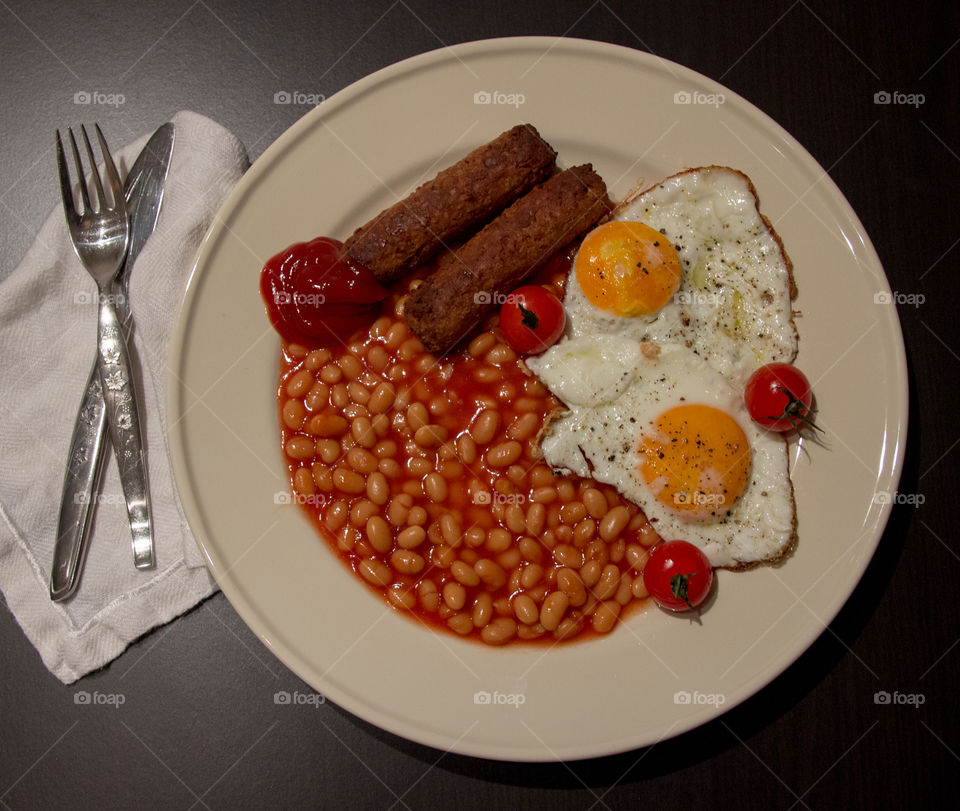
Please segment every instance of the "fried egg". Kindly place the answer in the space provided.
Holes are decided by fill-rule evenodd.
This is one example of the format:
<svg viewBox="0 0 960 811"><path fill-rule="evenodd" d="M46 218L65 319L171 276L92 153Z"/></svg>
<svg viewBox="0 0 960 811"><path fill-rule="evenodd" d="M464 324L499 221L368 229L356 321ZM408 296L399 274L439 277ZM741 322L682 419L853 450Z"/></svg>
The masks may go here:
<svg viewBox="0 0 960 811"><path fill-rule="evenodd" d="M795 538L795 512L786 443L781 436L766 432L751 420L743 402L743 386L751 373L765 363L794 360L798 341L792 313L792 268L775 232L759 211L755 189L745 174L725 167L706 167L683 172L635 195L617 207L611 220L590 231L579 247L567 283L564 305L568 321L563 339L543 355L526 360L529 367L570 410L551 422L540 441L545 458L550 465L607 483L641 507L662 538L687 540L702 548L714 566L736 567L780 557Z"/></svg>
<svg viewBox="0 0 960 811"><path fill-rule="evenodd" d="M791 267L778 238L760 212L752 183L744 174L725 167L704 167L677 174L623 202L615 211L614 220L598 226L584 240L575 258L565 297L569 336L608 334L628 336L640 341L685 345L728 379L742 385L757 367L773 361L791 362L797 353L797 333L793 323Z"/></svg>
<svg viewBox="0 0 960 811"><path fill-rule="evenodd" d="M713 566L735 567L780 556L790 547L794 534L794 506L785 445L781 437L764 432L748 417L741 390L729 383L704 360L682 345L642 343L626 336L602 335L567 339L527 363L544 382L570 409L552 422L540 443L545 459L553 467L607 483L641 507L661 538L686 540L702 548Z"/></svg>

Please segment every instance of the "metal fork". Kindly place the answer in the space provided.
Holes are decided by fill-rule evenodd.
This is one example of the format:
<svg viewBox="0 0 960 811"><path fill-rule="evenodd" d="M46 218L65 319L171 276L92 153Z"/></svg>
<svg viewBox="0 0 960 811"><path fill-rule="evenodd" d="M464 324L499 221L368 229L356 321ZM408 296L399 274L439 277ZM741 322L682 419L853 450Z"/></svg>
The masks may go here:
<svg viewBox="0 0 960 811"><path fill-rule="evenodd" d="M98 204L97 211L91 205L91 195L84 180L83 166L72 129L68 130L75 165L79 176L83 211L77 214L69 172L59 131L56 135L57 158L64 211L76 253L98 286L98 355L97 360L111 440L116 454L131 530L135 566L140 569L155 566L150 504L138 406L130 366L130 359L115 305L117 289L114 284L127 252L130 228L121 182L100 127L95 126L112 198L112 206L108 204L86 129L81 127Z"/></svg>

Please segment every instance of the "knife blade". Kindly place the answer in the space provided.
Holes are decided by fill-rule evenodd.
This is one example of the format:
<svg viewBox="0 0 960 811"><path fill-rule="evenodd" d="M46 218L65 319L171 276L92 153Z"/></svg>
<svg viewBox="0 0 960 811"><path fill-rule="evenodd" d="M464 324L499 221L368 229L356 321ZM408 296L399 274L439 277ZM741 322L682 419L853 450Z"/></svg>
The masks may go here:
<svg viewBox="0 0 960 811"><path fill-rule="evenodd" d="M75 425L67 460L49 588L51 600L59 602L68 598L76 591L85 560L95 496L99 491L107 442L104 400L95 362L87 382ZM174 143L174 126L167 122L153 134L136 159L124 182L124 191L131 223L130 245L123 269L113 287L118 314L129 332L130 316L128 288L130 272L143 246L155 228L162 200L164 184Z"/></svg>

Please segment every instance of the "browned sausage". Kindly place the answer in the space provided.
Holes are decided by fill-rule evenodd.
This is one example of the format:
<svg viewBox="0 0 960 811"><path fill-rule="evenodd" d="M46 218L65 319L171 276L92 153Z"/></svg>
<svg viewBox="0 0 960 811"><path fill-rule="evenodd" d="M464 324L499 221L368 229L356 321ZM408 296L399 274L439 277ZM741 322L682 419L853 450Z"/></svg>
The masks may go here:
<svg viewBox="0 0 960 811"><path fill-rule="evenodd" d="M405 304L404 315L408 324L432 353L442 353L464 338L501 299L556 251L587 231L610 210L605 183L588 164L564 170L535 188L504 211L456 251L441 257L434 272L411 294Z"/></svg>
<svg viewBox="0 0 960 811"><path fill-rule="evenodd" d="M369 268L381 283L387 284L436 255L451 241L475 228L549 176L554 169L556 153L531 124L516 126L468 155L359 228L346 240L344 249L353 259Z"/></svg>

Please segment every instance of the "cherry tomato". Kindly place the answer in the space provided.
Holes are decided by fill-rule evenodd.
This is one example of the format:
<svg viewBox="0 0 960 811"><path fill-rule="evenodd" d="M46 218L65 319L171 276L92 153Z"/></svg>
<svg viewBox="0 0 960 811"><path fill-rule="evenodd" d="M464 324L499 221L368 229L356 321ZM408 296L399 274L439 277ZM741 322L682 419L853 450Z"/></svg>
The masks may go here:
<svg viewBox="0 0 960 811"><path fill-rule="evenodd" d="M518 288L508 295L500 310L500 328L504 338L516 352L523 354L538 354L543 352L555 343L563 332L566 318L562 303L553 293L538 285L528 285Z"/></svg>
<svg viewBox="0 0 960 811"><path fill-rule="evenodd" d="M779 362L765 365L754 372L748 380L745 389L745 403L751 416L759 425L776 432L787 432L808 425L819 431L811 419L812 399L811 387L805 375L791 364Z"/></svg>
<svg viewBox="0 0 960 811"><path fill-rule="evenodd" d="M661 542L653 547L643 570L644 585L660 606L671 611L693 610L704 601L710 590L713 580L713 570L705 554L696 546L686 541L674 540Z"/></svg>

